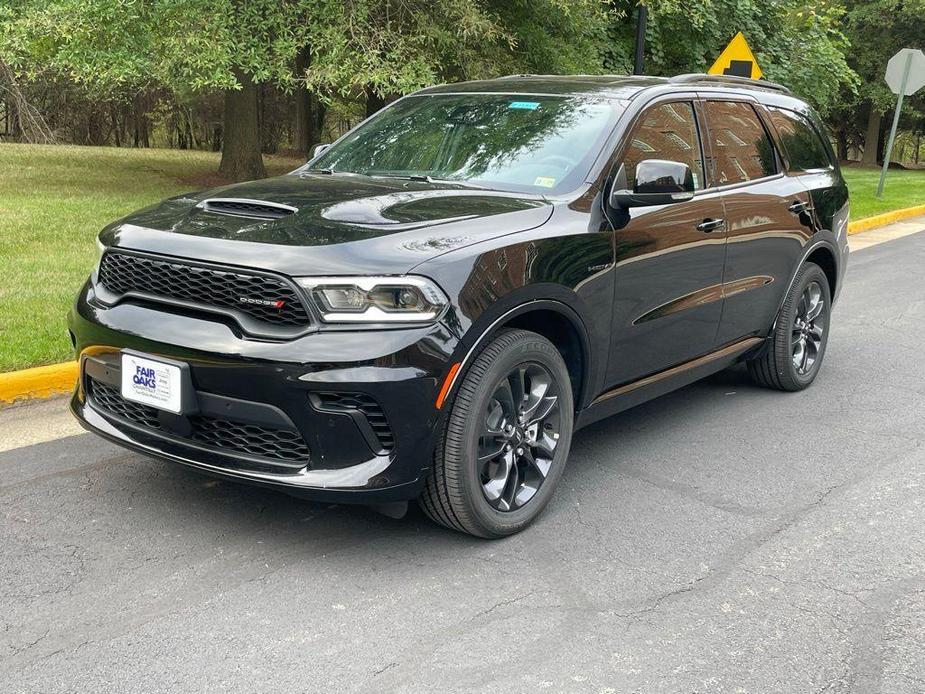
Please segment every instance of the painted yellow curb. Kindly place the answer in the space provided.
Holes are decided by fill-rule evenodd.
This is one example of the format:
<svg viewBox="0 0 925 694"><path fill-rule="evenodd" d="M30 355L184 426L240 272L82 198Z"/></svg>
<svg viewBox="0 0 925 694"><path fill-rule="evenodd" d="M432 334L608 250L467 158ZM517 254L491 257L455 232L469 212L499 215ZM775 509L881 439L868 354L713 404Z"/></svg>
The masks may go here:
<svg viewBox="0 0 925 694"><path fill-rule="evenodd" d="M849 222L848 231L849 235L859 233L921 215L925 215L925 205L911 207L893 211Z"/></svg>
<svg viewBox="0 0 925 694"><path fill-rule="evenodd" d="M36 398L43 398L67 392L74 388L78 374L77 361L33 368L0 374L0 403L10 403L16 400Z"/></svg>

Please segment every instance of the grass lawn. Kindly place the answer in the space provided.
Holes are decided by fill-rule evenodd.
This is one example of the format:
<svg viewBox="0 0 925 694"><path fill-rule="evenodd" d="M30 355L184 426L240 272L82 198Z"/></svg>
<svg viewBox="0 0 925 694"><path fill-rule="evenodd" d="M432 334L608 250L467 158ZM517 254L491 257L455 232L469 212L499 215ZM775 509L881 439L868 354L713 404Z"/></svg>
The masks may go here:
<svg viewBox="0 0 925 694"><path fill-rule="evenodd" d="M73 359L73 355L66 331L66 315L77 292L96 260L95 236L104 225L132 211L172 195L223 183L215 174L218 164L218 154L201 152L59 146L38 146L0 143L0 330L0 372ZM266 163L271 174L293 170L301 161L267 156Z"/></svg>
<svg viewBox="0 0 925 694"><path fill-rule="evenodd" d="M892 169L888 171L882 201L875 198L881 169L863 168L856 166L845 166L842 170L849 187L851 206L851 219L856 220L898 209L925 204L925 170L896 170Z"/></svg>
<svg viewBox="0 0 925 694"><path fill-rule="evenodd" d="M223 182L215 175L219 157L214 153L156 150L0 144L0 340L0 372L73 359L66 331L66 316L74 296L96 261L95 236L105 224L141 207L182 192L214 186ZM875 198L879 170L845 167L845 173L852 195L852 218L857 219L890 210L925 203L925 171L889 171L884 201ZM268 171L275 175L295 168L300 161L279 157L266 157Z"/></svg>

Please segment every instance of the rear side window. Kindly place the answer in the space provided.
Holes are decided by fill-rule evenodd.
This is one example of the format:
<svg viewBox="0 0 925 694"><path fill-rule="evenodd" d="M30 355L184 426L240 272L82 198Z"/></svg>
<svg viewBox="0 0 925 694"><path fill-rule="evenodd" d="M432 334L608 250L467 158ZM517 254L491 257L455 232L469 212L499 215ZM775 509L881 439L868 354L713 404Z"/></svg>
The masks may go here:
<svg viewBox="0 0 925 694"><path fill-rule="evenodd" d="M696 189L704 188L703 165L700 142L692 104L688 102L672 102L655 106L646 111L632 133L623 159L628 181L632 186L637 165L642 161L651 159L668 160L687 164L692 171Z"/></svg>
<svg viewBox="0 0 925 694"><path fill-rule="evenodd" d="M817 131L807 119L799 113L786 109L774 107L768 107L772 122L780 137L781 143L789 161L789 171L797 173L829 168L831 164L827 149Z"/></svg>
<svg viewBox="0 0 925 694"><path fill-rule="evenodd" d="M712 151L716 185L726 185L750 181L777 174L776 156L769 137L752 105L745 102L707 101L705 107L712 143Z"/></svg>

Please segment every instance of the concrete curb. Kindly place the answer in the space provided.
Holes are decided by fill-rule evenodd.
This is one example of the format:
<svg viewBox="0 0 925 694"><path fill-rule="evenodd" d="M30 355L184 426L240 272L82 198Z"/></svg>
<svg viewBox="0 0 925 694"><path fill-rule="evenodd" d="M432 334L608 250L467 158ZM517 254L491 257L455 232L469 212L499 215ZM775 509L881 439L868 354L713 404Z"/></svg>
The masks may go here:
<svg viewBox="0 0 925 694"><path fill-rule="evenodd" d="M73 390L79 372L75 361L0 374L0 405L10 404L16 400L46 398ZM866 218L849 223L848 231L849 235L856 234L917 216L925 215L925 205L920 205Z"/></svg>
<svg viewBox="0 0 925 694"><path fill-rule="evenodd" d="M0 373L0 404L8 404L18 400L25 399L45 398L68 392L75 387L78 374L77 361L4 373Z"/></svg>
<svg viewBox="0 0 925 694"><path fill-rule="evenodd" d="M852 235L921 215L925 215L925 204L913 207L896 210L882 214L850 222L848 228L848 234Z"/></svg>

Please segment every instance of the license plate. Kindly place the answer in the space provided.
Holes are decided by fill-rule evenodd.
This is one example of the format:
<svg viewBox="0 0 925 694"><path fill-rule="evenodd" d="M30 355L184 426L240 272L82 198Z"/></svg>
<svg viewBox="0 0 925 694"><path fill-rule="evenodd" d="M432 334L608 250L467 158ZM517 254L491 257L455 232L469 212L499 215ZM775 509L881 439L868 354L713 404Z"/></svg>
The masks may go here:
<svg viewBox="0 0 925 694"><path fill-rule="evenodd" d="M134 354L123 353L121 365L121 393L124 398L133 402L147 405L177 414L182 411L182 397L183 379L180 367Z"/></svg>

